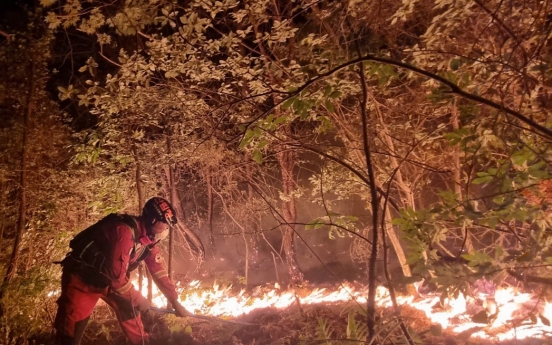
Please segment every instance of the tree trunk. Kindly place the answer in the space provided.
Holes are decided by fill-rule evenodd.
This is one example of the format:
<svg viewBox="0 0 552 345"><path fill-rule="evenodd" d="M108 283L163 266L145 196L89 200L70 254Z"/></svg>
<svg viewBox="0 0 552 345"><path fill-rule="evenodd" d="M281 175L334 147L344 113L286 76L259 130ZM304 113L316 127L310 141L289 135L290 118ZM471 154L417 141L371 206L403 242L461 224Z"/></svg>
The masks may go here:
<svg viewBox="0 0 552 345"><path fill-rule="evenodd" d="M176 187L176 183L173 181L174 187L167 186L168 193L171 203L175 210L178 222L174 230L180 231L185 242L184 244L187 246L191 255L197 258L198 264L205 258L205 250L203 244L198 236L188 227L184 221L184 212L182 208L180 196ZM165 174L167 183L170 184L171 179L174 181L175 172L169 165L165 169ZM171 231L172 234L175 231ZM171 173L173 177L171 178Z"/></svg>
<svg viewBox="0 0 552 345"><path fill-rule="evenodd" d="M253 264L257 264L259 261L259 253L257 235L257 231L258 229L256 220L251 216L249 229L252 229L252 233L249 237L250 259ZM252 185L253 181L253 176L251 169L251 165L247 164L245 168L246 170L246 176L248 184L248 201L249 205L253 205L254 199L254 190ZM246 157L245 161L251 161L251 158Z"/></svg>
<svg viewBox="0 0 552 345"><path fill-rule="evenodd" d="M459 202L463 202L464 198L462 189L461 178L461 166L460 157L461 153L459 147L454 147L453 156L453 177L454 191L458 196ZM451 114L451 122L453 130L457 130L460 128L459 125L457 101L457 97L455 97L452 105ZM464 243L461 250L465 249L468 252L473 252L474 249L470 234L463 226L461 230L464 233L460 234L464 239Z"/></svg>
<svg viewBox="0 0 552 345"><path fill-rule="evenodd" d="M145 202L145 200L141 178L141 162L139 157L137 151L136 145L132 144L132 152L136 167L135 176L135 180L137 192L137 214L139 215ZM143 281L144 269L143 263L139 263L138 272L139 275L138 280L139 290L141 293L143 286Z"/></svg>
<svg viewBox="0 0 552 345"><path fill-rule="evenodd" d="M405 252L400 242L399 238L395 232L394 227L387 227L386 232L390 240L398 259L405 277L411 277L411 271L409 266L406 261L406 257ZM350 127L341 117L340 119L338 112L336 112L331 114L333 120L339 125L339 129L342 133L342 140L344 140L347 147L353 147L357 146L354 139L353 140L355 134L351 132ZM354 150L352 153L352 159L358 166L362 166L363 162L365 159L364 155L359 150ZM391 212L388 207L386 210L386 219L392 219ZM378 189L382 190L384 189L380 182L376 180L375 182ZM412 291L415 290L413 285L409 284L408 291Z"/></svg>
<svg viewBox="0 0 552 345"><path fill-rule="evenodd" d="M174 173L174 169L169 162L167 167L168 179L169 201L173 207L178 199L175 183ZM171 280L173 276L173 266L172 268L173 261L174 239L174 231L170 231L169 234L168 260L168 275ZM170 131L166 136L167 153L170 160L172 153L172 147L170 139Z"/></svg>
<svg viewBox="0 0 552 345"><path fill-rule="evenodd" d="M34 102L35 82L35 61L31 60L30 64L29 85L28 94L23 122L23 133L21 153L21 161L20 166L21 170L20 179L20 194L18 220L18 224L11 255L0 291L0 316L3 315L4 306L2 300L4 296L5 290L8 285L12 280L16 271L18 262L19 246L23 236L26 222L26 209L27 203L26 198L28 159L29 161L29 138L28 134L31 123L31 115L34 111L35 106Z"/></svg>
<svg viewBox="0 0 552 345"><path fill-rule="evenodd" d="M412 210L416 210L416 205L414 197L414 193L411 187L404 178L401 169L401 165L394 154L398 152L396 149L387 125L384 120L383 115L374 97L372 97L372 100L375 104L375 109L380 128L379 135L392 153L389 157L391 163L391 167L395 172L395 183L399 189L399 193L402 194L401 201L404 208L411 208ZM393 247L399 261L404 277L411 277L411 272L410 267L407 263L406 256L393 226L386 226L385 229L387 235ZM385 212L386 224L390 224L392 217L390 210L386 207ZM412 284L408 284L407 287L408 292L412 294L416 292L415 288ZM378 181L375 181L376 185L381 188L382 187ZM392 182L391 180L388 188L391 188Z"/></svg>
<svg viewBox="0 0 552 345"><path fill-rule="evenodd" d="M401 244L400 245L400 240L396 233L395 227L391 225L390 226L392 217L389 208L385 208L385 219L388 220L384 223L389 225L385 229L386 234L389 239L390 240L399 263L401 267L402 272L405 277L411 277L412 275L410 267L407 262L406 256ZM416 294L416 287L412 284L407 284L407 290L409 294L414 295Z"/></svg>
<svg viewBox="0 0 552 345"><path fill-rule="evenodd" d="M388 289L390 298L394 309L397 314L400 314L400 309L396 297L396 293L395 288L393 283L392 285L392 277L389 270L389 264L388 247L385 234L384 233L382 237L383 257L383 268L385 277L388 284ZM405 337L409 345L415 345L409 330L402 318L399 318L399 326ZM394 233L392 226L387 232L387 234ZM388 223L382 218L382 228ZM386 212L386 215L389 215L389 212ZM413 292L409 291L411 294Z"/></svg>
<svg viewBox="0 0 552 345"><path fill-rule="evenodd" d="M280 166L282 181L282 189L284 197L281 204L283 222L283 236L282 243L289 275L292 282L301 282L304 277L298 266L296 258L296 254L294 246L294 241L296 217L296 209L295 198L293 194L295 187L293 176L293 168L295 161L293 151L287 150L285 146L277 155L277 158ZM290 125L286 125L286 130L289 135L291 130Z"/></svg>
<svg viewBox="0 0 552 345"><path fill-rule="evenodd" d="M206 182L207 202L207 224L208 228L209 240L212 253L214 253L216 249L214 236L213 231L213 189L212 182L213 184L211 169L208 167L204 167L204 178Z"/></svg>
<svg viewBox="0 0 552 345"><path fill-rule="evenodd" d="M388 157L390 161L392 170L394 168L394 181L389 181L394 183L398 188L399 192L401 195L401 202L404 208L411 208L416 211L416 205L414 197L414 193L410 185L404 179L400 164L395 155L397 152L395 145L390 135L388 127L383 118L383 116L378 105L372 96L372 101L376 103L375 110L380 127L378 134L378 137L382 138L391 153Z"/></svg>
<svg viewBox="0 0 552 345"><path fill-rule="evenodd" d="M377 194L377 189L372 161L369 137L368 132L368 126L367 103L368 92L365 79L363 62L359 63L359 72L362 90L362 101L360 105L360 112L362 127L362 138L366 165L369 179L370 187L372 217L372 236L371 253L367 263L368 273L368 287L367 310L367 325L368 333L367 342L372 343L376 336L375 327L376 322L375 317L375 308L376 284L377 270L376 265L378 254L379 239L378 220L379 200Z"/></svg>
<svg viewBox="0 0 552 345"><path fill-rule="evenodd" d="M284 223L283 227L282 244L285 255L287 268L292 282L301 282L304 278L303 274L298 267L294 245L295 226L296 220L296 211L295 198L292 193L295 189L293 177L294 156L291 148L284 145L279 153L277 153L277 159L280 166L280 170L282 178L282 190L285 197L281 204L282 210L282 215ZM263 44L259 44L258 46L266 66L270 65L271 57L270 59L271 52L269 53ZM275 0L274 5L275 20L282 20L282 15L280 14L279 3ZM292 37L288 44L288 55L285 59L291 59L293 55L294 42ZM271 84L275 86L279 84L279 80L271 71L267 66ZM283 129L284 135L291 136L291 127L288 123ZM257 25L253 25L253 30L256 36L260 35L259 30ZM274 104L278 104L281 99L277 96L273 96ZM280 109L275 109L276 118L281 116Z"/></svg>

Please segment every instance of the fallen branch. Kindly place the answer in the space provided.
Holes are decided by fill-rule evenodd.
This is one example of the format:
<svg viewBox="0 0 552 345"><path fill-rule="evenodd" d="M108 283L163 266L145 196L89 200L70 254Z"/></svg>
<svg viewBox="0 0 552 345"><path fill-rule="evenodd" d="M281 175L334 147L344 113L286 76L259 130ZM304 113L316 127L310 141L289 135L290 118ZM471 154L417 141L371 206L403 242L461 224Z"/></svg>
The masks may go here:
<svg viewBox="0 0 552 345"><path fill-rule="evenodd" d="M512 276L518 280L522 282L535 283L550 285L552 285L552 278L543 277L531 275L527 275L520 273L518 273L511 269L508 269L507 272Z"/></svg>

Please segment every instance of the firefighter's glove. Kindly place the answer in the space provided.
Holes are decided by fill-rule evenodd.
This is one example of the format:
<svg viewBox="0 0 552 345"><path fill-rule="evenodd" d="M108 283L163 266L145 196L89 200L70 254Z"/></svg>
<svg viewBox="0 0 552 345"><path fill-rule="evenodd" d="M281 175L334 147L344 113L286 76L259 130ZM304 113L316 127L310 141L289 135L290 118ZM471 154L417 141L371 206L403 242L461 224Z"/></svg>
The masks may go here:
<svg viewBox="0 0 552 345"><path fill-rule="evenodd" d="M183 307L180 303L176 302L172 303L172 305L175 310L175 315L179 317L184 317L192 315L192 314Z"/></svg>
<svg viewBox="0 0 552 345"><path fill-rule="evenodd" d="M150 303L147 299L143 298L135 308L139 311L141 312L145 312L149 310L150 308Z"/></svg>

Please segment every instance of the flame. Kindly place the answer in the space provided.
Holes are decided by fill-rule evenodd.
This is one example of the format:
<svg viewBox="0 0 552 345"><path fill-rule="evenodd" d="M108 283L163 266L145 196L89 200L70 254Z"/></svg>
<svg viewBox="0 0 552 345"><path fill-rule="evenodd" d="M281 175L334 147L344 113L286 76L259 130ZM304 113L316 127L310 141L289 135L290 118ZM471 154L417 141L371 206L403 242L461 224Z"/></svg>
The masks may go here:
<svg viewBox="0 0 552 345"><path fill-rule="evenodd" d="M471 337L501 341L514 339L539 338L552 335L552 304L531 294L518 291L513 288L497 289L493 296L481 294L476 298L460 295L456 298L442 300L436 295L428 295L422 298L413 296L397 296L397 303L401 306L405 305L422 311L431 322L454 333L470 332ZM194 280L185 285L178 282L179 301L188 311L201 315L237 317L256 310L270 307L284 309L296 303L303 305L357 301L362 307L367 302L367 287L344 283L338 289L332 290L324 288L304 289L282 289L277 283L272 286L258 287L251 292L242 289L237 294L230 285L225 287L215 283L212 288L204 288L199 280ZM489 317L488 323L478 323L473 321L468 305L480 305ZM379 307L391 307L392 303L387 288L379 286L376 291L376 302ZM153 284L153 305L159 307L167 306L167 301L158 288ZM52 298L57 298L61 290L54 290L47 295ZM144 283L141 292L146 297L148 288ZM132 284L138 289L138 283L135 279Z"/></svg>
<svg viewBox="0 0 552 345"><path fill-rule="evenodd" d="M237 294L232 291L232 286L222 287L216 283L211 290L203 289L199 281L194 280L185 287L179 287L180 302L188 311L198 314L217 316L228 316L235 317L247 314L255 310L272 307L283 309L288 307L295 303L306 304L343 302L355 300L362 304L366 302L366 291L358 290L347 284L342 285L339 289L332 291L322 288L316 288L304 294L293 290L282 290L277 283L273 288L258 292L254 295L249 295L243 289ZM167 301L154 284L152 287L153 295L152 305L161 306L167 305ZM142 289L141 293L147 295L147 284ZM138 285L133 281L134 286Z"/></svg>
<svg viewBox="0 0 552 345"><path fill-rule="evenodd" d="M552 327L546 324L552 317L552 303L542 302L543 306L538 309L539 300L530 294L517 291L513 288L497 289L493 297L481 294L477 299L460 294L457 298L445 299L442 303L438 295L429 295L423 298L411 296L403 296L397 297L398 304L412 307L424 312L432 323L441 325L442 328L457 333L473 330L472 337L497 340L520 339L532 337L541 337L552 334ZM180 302L188 311L203 315L236 317L247 314L255 310L269 307L285 309L296 303L303 305L355 301L361 305L366 304L367 288L346 283L334 291L325 288L303 289L282 289L278 284L268 287L259 287L251 293L243 290L236 293L231 286L224 287L216 283L212 288L203 288L200 281L195 280L185 285L179 283ZM487 323L473 323L468 307L475 304L479 305L490 315ZM380 285L376 292L376 302L381 307L388 307L392 305L388 290ZM168 302L154 285L152 289L154 297L152 303L159 307L165 306ZM531 309L536 315L531 322L527 322ZM141 293L147 295L147 285L143 285ZM536 310L541 310L540 314Z"/></svg>

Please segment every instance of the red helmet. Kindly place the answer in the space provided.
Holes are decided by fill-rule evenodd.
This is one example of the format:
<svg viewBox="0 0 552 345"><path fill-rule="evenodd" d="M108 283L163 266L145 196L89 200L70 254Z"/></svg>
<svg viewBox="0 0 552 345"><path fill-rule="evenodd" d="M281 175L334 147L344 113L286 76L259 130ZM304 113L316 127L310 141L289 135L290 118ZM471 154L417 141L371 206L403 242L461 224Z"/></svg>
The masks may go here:
<svg viewBox="0 0 552 345"><path fill-rule="evenodd" d="M175 225L177 222L176 213L174 209L170 203L166 199L159 197L153 197L146 202L143 208L142 214L145 218L154 219L157 221L161 221L165 222L171 226Z"/></svg>

